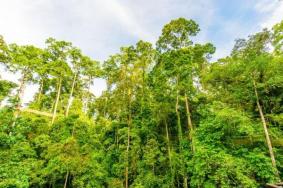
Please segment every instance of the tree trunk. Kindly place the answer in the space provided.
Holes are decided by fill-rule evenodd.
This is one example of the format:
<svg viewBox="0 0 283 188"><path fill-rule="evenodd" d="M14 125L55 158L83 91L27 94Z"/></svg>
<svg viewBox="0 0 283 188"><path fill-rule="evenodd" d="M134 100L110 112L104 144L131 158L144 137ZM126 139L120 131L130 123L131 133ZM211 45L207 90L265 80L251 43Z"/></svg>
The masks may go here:
<svg viewBox="0 0 283 188"><path fill-rule="evenodd" d="M17 108L18 110L21 106L22 99L24 95L25 84L26 78L26 73L23 73L20 83L20 87L18 93L18 100L19 100L17 104Z"/></svg>
<svg viewBox="0 0 283 188"><path fill-rule="evenodd" d="M87 114L88 109L88 105L90 97L90 90L92 78L90 75L88 83L87 94L85 102L83 109L84 113Z"/></svg>
<svg viewBox="0 0 283 188"><path fill-rule="evenodd" d="M171 152L171 147L169 133L167 120L166 119L164 120L166 133L167 145L168 149L167 147L168 153L169 163L171 175L172 180L171 178L171 181L172 185L174 184L174 180L173 169L172 165Z"/></svg>
<svg viewBox="0 0 283 188"><path fill-rule="evenodd" d="M132 91L128 90L129 101L128 106L128 126L127 141L126 158L126 162L125 179L125 187L128 188L128 179L129 169L128 171L129 163L129 157L130 141L130 133L132 121L131 112L131 92Z"/></svg>
<svg viewBox="0 0 283 188"><path fill-rule="evenodd" d="M68 117L70 107L72 103L73 98L73 94L76 81L77 74L77 72L74 76L72 84L72 86L70 94L68 101L68 103L66 109L65 116Z"/></svg>
<svg viewBox="0 0 283 188"><path fill-rule="evenodd" d="M184 178L184 188L188 188L188 180L186 176Z"/></svg>
<svg viewBox="0 0 283 188"><path fill-rule="evenodd" d="M69 175L69 171L68 170L65 178L64 188L67 188L67 183Z"/></svg>
<svg viewBox="0 0 283 188"><path fill-rule="evenodd" d="M57 109L60 97L62 83L62 79L60 76L59 80L58 91L57 92L56 101L54 107L52 120L51 124L52 126L54 122L56 117Z"/></svg>
<svg viewBox="0 0 283 188"><path fill-rule="evenodd" d="M15 120L13 121L12 126L13 127L14 127L17 119L19 115L21 106L22 104L22 99L24 95L25 84L26 78L26 74L27 73L23 72L22 77L20 81L20 84L19 89L17 95L17 102L14 115Z"/></svg>
<svg viewBox="0 0 283 188"><path fill-rule="evenodd" d="M270 138L270 136L268 132L267 124L263 113L262 108L259 102L259 98L258 93L256 88L256 84L255 80L253 80L254 92L255 92L257 107L258 108L262 123L263 126L266 139L266 141L269 151L270 156L272 163L272 165L276 170L278 174L277 166L276 168L276 162L273 150L272 145Z"/></svg>
<svg viewBox="0 0 283 188"><path fill-rule="evenodd" d="M170 144L170 139L169 135L168 126L166 119L165 119L164 123L165 122L166 135L168 150L168 152L169 164L172 171L171 153Z"/></svg>
<svg viewBox="0 0 283 188"><path fill-rule="evenodd" d="M44 83L44 79L41 79L40 85L39 92L37 99L37 103L39 103L40 102L43 89Z"/></svg>
<svg viewBox="0 0 283 188"><path fill-rule="evenodd" d="M53 112L56 101L54 101L53 100L52 105L49 111L50 111L51 114Z"/></svg>
<svg viewBox="0 0 283 188"><path fill-rule="evenodd" d="M192 146L192 150L193 154L195 152L195 148L193 139L193 135L192 135L194 131L192 123L190 110L188 98L186 92L185 95L185 100L186 106L187 118L188 124L189 134L189 138L191 142Z"/></svg>
<svg viewBox="0 0 283 188"><path fill-rule="evenodd" d="M181 144L182 140L182 130L180 117L179 108L179 93L177 89L176 105L175 107L177 118L177 124L178 128L179 144L180 152L182 155L181 154L182 158L182 161L184 161L182 150L183 152L183 149ZM187 176L185 174L185 166L183 166L182 171L184 172L183 181L184 188L187 188Z"/></svg>
<svg viewBox="0 0 283 188"><path fill-rule="evenodd" d="M179 75L177 75L176 80L176 97L175 110L177 118L177 122L178 134L179 142L181 142L182 138L182 132L181 123L179 109L179 92L178 88L179 80Z"/></svg>
<svg viewBox="0 0 283 188"><path fill-rule="evenodd" d="M177 89L177 93L176 100L175 109L177 117L177 121L178 133L179 140L181 143L182 137L182 132L181 123L179 109L179 96L178 91Z"/></svg>
<svg viewBox="0 0 283 188"><path fill-rule="evenodd" d="M130 141L130 125L131 121L129 116L128 125L127 142L126 157L126 163L125 178L125 187L128 188L128 177L129 171L128 173L129 161L129 157Z"/></svg>
<svg viewBox="0 0 283 188"><path fill-rule="evenodd" d="M119 149L119 138L118 127L116 127L115 130L115 136L116 144L116 148Z"/></svg>

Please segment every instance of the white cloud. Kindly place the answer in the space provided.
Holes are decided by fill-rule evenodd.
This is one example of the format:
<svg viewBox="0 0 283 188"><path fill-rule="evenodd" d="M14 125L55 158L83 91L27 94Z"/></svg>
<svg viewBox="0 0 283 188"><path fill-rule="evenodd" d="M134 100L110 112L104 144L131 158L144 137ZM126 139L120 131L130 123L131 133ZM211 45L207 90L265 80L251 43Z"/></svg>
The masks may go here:
<svg viewBox="0 0 283 188"><path fill-rule="evenodd" d="M260 25L263 28L272 28L273 25L283 20L283 1L281 0L272 0L274 1L266 0L262 0L257 3L255 7L256 11L262 14L263 14L262 19Z"/></svg>
<svg viewBox="0 0 283 188"><path fill-rule="evenodd" d="M122 5L115 0L114 0L110 3L107 3L107 1L101 1L103 2L102 5L107 8L108 8L110 13L111 11L113 15L112 17L118 19L122 26L126 27L125 29L132 35L141 39L146 39L152 41L153 41L153 35L149 32L148 32L146 28L139 24L137 19L135 19L133 14L132 13L127 7Z"/></svg>
<svg viewBox="0 0 283 188"><path fill-rule="evenodd" d="M113 52L115 48L119 49L117 42L123 38L127 40L132 37L140 38L144 38L148 40L153 40L152 34L136 20L130 9L123 5L118 1L114 0L104 1L98 0L94 1L90 0L64 0L60 1L50 0L6 0L1 1L0 12L0 34L4 35L5 39L9 42L16 42L20 44L24 44L28 43L43 46L45 39L50 36L60 39L72 41L76 45L80 46L83 50L94 58L103 59L107 56L109 52ZM106 44L112 42L112 46Z"/></svg>
<svg viewBox="0 0 283 188"><path fill-rule="evenodd" d="M183 17L195 19L199 23L202 30L198 39L205 42L207 39L207 29L213 22L215 12L213 0L202 0L198 1L188 0L154 0L150 1L140 0L62 0L1 0L0 11L0 33L8 43L28 44L32 44L43 47L45 39L49 37L53 37L59 40L66 40L81 48L83 52L95 59L103 60L109 55L118 51L121 46L126 45L130 45L141 39L149 41L154 43L161 31L163 25L172 19L179 17ZM98 96L105 87L104 81L96 79L92 91ZM26 94L24 98L24 102L30 102L37 87L33 86L27 86ZM0 69L0 75L6 79L15 81L19 78Z"/></svg>
<svg viewBox="0 0 283 188"><path fill-rule="evenodd" d="M283 1L275 0L255 0L245 4L247 1L239 1L239 7L243 7L247 4L249 10L254 8L260 21L250 25L245 19L250 19L239 11L239 18L232 20L229 16L229 12L225 12L226 7L222 7L217 0L200 0L196 1L190 0L105 0L16 0L1 0L0 11L0 32L9 43L14 42L21 44L34 44L42 47L46 38L51 36L60 40L66 40L81 48L83 52L95 59L103 60L112 54L118 51L121 46L130 45L141 39L154 43L159 35L164 24L168 23L172 19L183 17L196 20L200 24L201 31L199 35L196 39L201 43L208 42L212 42L216 45L217 49L214 59L228 55L236 38L244 37L264 27L270 27L275 23L283 19ZM103 80L97 79L92 87L92 91L98 96L105 87L105 84ZM31 100L36 88L30 89L32 86L26 86L29 87L25 97L25 102ZM15 77L7 73L0 69L0 72L3 78L15 80Z"/></svg>
<svg viewBox="0 0 283 188"><path fill-rule="evenodd" d="M0 8L0 32L8 42L16 42L22 44L28 43L43 46L45 39L50 36L60 39L71 41L92 57L99 59L105 59L109 54L118 50L121 45L131 44L139 39L147 40L153 42L155 41L159 34L163 25L172 19L182 16L195 19L200 23L202 30L206 31L207 26L213 23L214 6L212 0L207 1L201 0L197 2L190 0L159 0L151 1L137 0L135 1L127 0L37 0L2 0ZM205 38L205 32L204 33L202 37Z"/></svg>
<svg viewBox="0 0 283 188"><path fill-rule="evenodd" d="M258 12L263 13L269 13L276 8L276 7L278 3L278 1L262 0L258 1L255 5L255 8Z"/></svg>

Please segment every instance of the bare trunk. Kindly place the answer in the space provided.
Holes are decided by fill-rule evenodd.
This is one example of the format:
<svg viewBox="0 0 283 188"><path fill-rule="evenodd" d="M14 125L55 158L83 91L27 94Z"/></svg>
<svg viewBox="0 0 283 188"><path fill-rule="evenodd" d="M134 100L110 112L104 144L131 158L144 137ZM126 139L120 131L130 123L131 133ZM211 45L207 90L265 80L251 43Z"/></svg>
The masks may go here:
<svg viewBox="0 0 283 188"><path fill-rule="evenodd" d="M165 124L166 136L167 141L168 153L169 163L171 174L171 179L172 177L171 181L173 182L171 182L173 186L174 180L173 169L172 165L171 152L171 147L169 133L167 120L166 119L164 120Z"/></svg>
<svg viewBox="0 0 283 188"><path fill-rule="evenodd" d="M125 187L128 188L128 179L129 169L128 171L129 165L129 157L130 141L130 133L132 121L131 112L131 92L132 91L128 90L129 99L128 108L128 114L129 112L128 119L128 125L127 142L126 156L127 160L126 158L126 163L125 180Z"/></svg>
<svg viewBox="0 0 283 188"><path fill-rule="evenodd" d="M177 117L177 122L178 132L179 140L181 143L182 137L182 132L181 123L179 109L179 99L178 90L177 93L176 100L175 109Z"/></svg>
<svg viewBox="0 0 283 188"><path fill-rule="evenodd" d="M188 188L188 180L186 176L184 178L184 188Z"/></svg>
<svg viewBox="0 0 283 188"><path fill-rule="evenodd" d="M88 86L87 90L87 94L84 107L83 106L84 110L83 108L84 113L88 114L87 113L88 109L88 105L90 97L90 90L92 77L89 77Z"/></svg>
<svg viewBox="0 0 283 188"><path fill-rule="evenodd" d="M179 110L179 92L177 89L176 104L175 108L177 117L178 135L179 137L179 143L180 153L182 153L183 149L181 143L183 138L182 137L182 131L181 122ZM185 171L185 166L183 166L182 171L184 172L183 181L184 187L187 188L187 177L185 173L186 169ZM182 159L184 162L184 159L182 155Z"/></svg>
<svg viewBox="0 0 283 188"><path fill-rule="evenodd" d="M66 109L65 116L67 117L69 113L70 107L72 103L73 98L73 94L76 81L77 74L75 74L73 79L72 86L70 94L68 101L68 103Z"/></svg>
<svg viewBox="0 0 283 188"><path fill-rule="evenodd" d="M188 98L186 92L185 94L185 100L186 106L187 118L188 124L189 134L189 138L191 142L192 150L193 154L195 152L195 148L193 139L193 135L192 135L194 131L191 118L190 108Z"/></svg>
<svg viewBox="0 0 283 188"><path fill-rule="evenodd" d="M24 95L25 84L26 78L26 74L27 73L23 72L22 77L20 81L20 84L19 89L17 95L17 102L14 115L15 120L13 121L12 125L14 128L17 119L19 115L21 106L22 104L22 99Z"/></svg>
<svg viewBox="0 0 283 188"><path fill-rule="evenodd" d="M177 118L177 122L178 134L179 142L181 142L182 138L182 132L181 123L179 109L179 92L178 88L179 80L179 75L177 75L176 80L176 88L177 86L176 93L176 99L175 110Z"/></svg>
<svg viewBox="0 0 283 188"><path fill-rule="evenodd" d="M22 100L22 99L24 95L25 83L26 79L26 75L24 72L20 81L20 85L17 96L18 101L16 107L17 111L18 110L21 108Z"/></svg>
<svg viewBox="0 0 283 188"><path fill-rule="evenodd" d="M68 170L65 178L64 188L67 188L67 183L69 175L69 171Z"/></svg>
<svg viewBox="0 0 283 188"><path fill-rule="evenodd" d="M126 156L127 160L126 158L126 163L125 178L125 187L128 188L128 175L129 171L128 173L129 160L129 156L130 142L130 119L129 117L128 128L127 143Z"/></svg>
<svg viewBox="0 0 283 188"><path fill-rule="evenodd" d="M57 93L56 100L54 107L52 120L51 124L52 126L54 122L56 117L58 104L59 102L61 90L62 80L62 78L59 78L59 82L58 89Z"/></svg>
<svg viewBox="0 0 283 188"><path fill-rule="evenodd" d="M166 135L168 150L168 155L170 168L172 169L171 154L170 143L170 139L169 135L168 126L166 119L165 118L165 123Z"/></svg>
<svg viewBox="0 0 283 188"><path fill-rule="evenodd" d="M40 88L39 89L39 93L37 99L37 103L39 103L40 102L43 89L44 81L45 80L41 79Z"/></svg>
<svg viewBox="0 0 283 188"><path fill-rule="evenodd" d="M263 113L262 108L259 102L259 100L258 93L256 88L256 84L255 80L253 80L254 92L255 92L257 107L258 108L262 123L263 126L266 139L266 141L269 151L270 156L272 163L272 165L276 170L278 174L277 166L276 168L276 162L273 150L272 145L268 131L267 124Z"/></svg>
<svg viewBox="0 0 283 188"><path fill-rule="evenodd" d="M49 111L52 113L54 109L54 104L55 106L56 101L54 101L53 100L52 105Z"/></svg>

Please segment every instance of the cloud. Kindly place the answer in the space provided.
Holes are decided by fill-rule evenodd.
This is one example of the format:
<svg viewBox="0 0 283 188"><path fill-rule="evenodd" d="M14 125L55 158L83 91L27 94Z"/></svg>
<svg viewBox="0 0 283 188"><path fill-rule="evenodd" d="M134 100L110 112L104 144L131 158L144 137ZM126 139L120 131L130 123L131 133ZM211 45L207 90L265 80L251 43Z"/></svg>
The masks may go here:
<svg viewBox="0 0 283 188"><path fill-rule="evenodd" d="M268 13L275 9L277 4L278 4L279 1L262 0L258 1L255 5L255 9L259 12L262 13Z"/></svg>
<svg viewBox="0 0 283 188"><path fill-rule="evenodd" d="M236 38L246 37L254 32L259 30L263 27L270 26L282 19L283 6L283 2L275 0L254 0L248 1L244 0L232 1L201 0L197 1L191 0L85 0L7 0L2 0L0 8L0 32L9 43L14 42L21 44L32 44L43 47L45 39L51 36L57 39L62 40L71 41L76 46L80 47L85 54L102 61L112 54L118 52L121 46L132 45L141 39L155 43L161 32L162 27L171 20L180 17L184 17L190 19L194 19L200 25L201 31L195 40L201 43L212 42L217 48L217 52L214 59L228 55ZM101 80L97 80L92 90L98 95L105 87L105 83ZM6 73L4 77L10 77Z"/></svg>
<svg viewBox="0 0 283 188"><path fill-rule="evenodd" d="M52 0L2 0L0 8L0 32L8 42L16 42L22 44L28 43L43 46L46 38L50 36L60 39L71 41L82 49L86 53L96 59L104 60L110 54L119 50L120 46L125 45L129 45L141 39L149 41L154 43L161 31L163 25L173 19L179 17L193 18L200 24L203 31L201 34L205 39L205 32L208 25L212 24L214 9L212 0L201 0L197 2L190 0L158 0L150 1L138 0L134 1L128 0ZM205 14L200 15L203 11Z"/></svg>
<svg viewBox="0 0 283 188"><path fill-rule="evenodd" d="M258 13L262 14L262 18L260 24L261 28L272 28L272 26L279 22L283 20L283 1L281 0L272 0L274 1L266 0L261 0L263 1L259 1L256 5L255 8Z"/></svg>
<svg viewBox="0 0 283 188"><path fill-rule="evenodd" d="M127 27L124 29L132 35L141 39L146 39L151 40L154 38L152 34L146 30L148 29L144 27L137 22L139 21L135 19L133 14L132 13L127 7L122 5L115 0L114 0L109 4L108 5L106 1L103 1L103 6L107 7L110 10L108 11L113 13L113 15L112 17L117 19L121 24L122 26Z"/></svg>

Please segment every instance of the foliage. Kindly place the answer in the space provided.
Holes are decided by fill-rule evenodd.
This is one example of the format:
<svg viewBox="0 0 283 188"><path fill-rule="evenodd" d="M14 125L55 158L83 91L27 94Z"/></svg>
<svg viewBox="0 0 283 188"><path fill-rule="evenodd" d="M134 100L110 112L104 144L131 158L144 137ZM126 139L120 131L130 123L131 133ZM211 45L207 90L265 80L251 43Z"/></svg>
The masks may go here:
<svg viewBox="0 0 283 188"><path fill-rule="evenodd" d="M275 25L271 31L266 29L245 39L238 39L230 55L211 63L210 58L216 50L212 43L199 44L194 38L201 29L195 21L179 17L165 25L155 47L150 43L142 40L133 45L122 47L119 52L109 57L105 62L101 63L83 54L81 50L70 43L51 38L47 39L45 49L29 45L7 44L0 36L0 63L10 72L19 72L21 77L18 85L5 80L0 80L0 101L9 99L0 110L0 187L118 187L160 188L187 187L264 187L266 183L276 182L282 179L283 165L283 128L283 77L282 22ZM23 108L21 102L24 92L28 92L27 83L38 84L39 88L32 101ZM108 88L98 97L94 96L91 90L95 78L105 79ZM17 94L12 90L17 88Z"/></svg>

